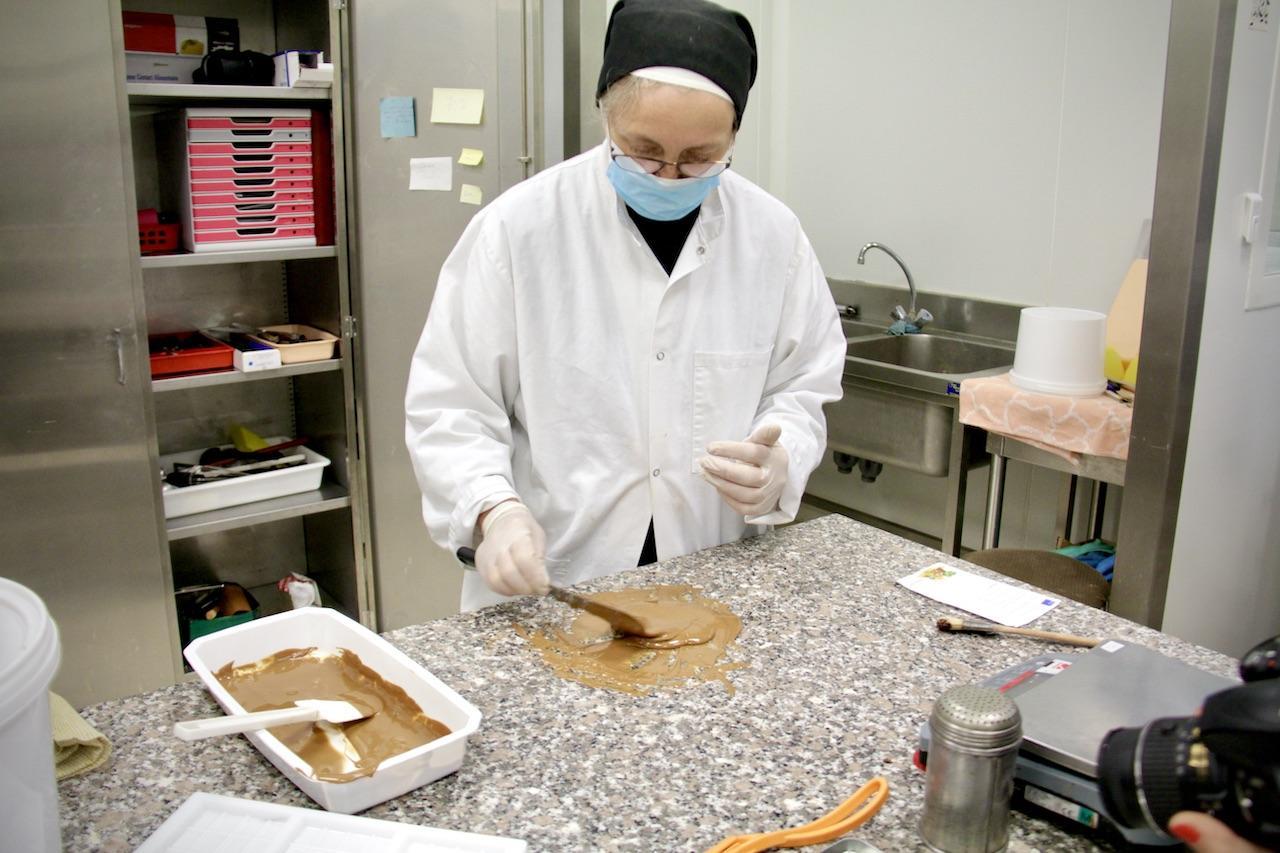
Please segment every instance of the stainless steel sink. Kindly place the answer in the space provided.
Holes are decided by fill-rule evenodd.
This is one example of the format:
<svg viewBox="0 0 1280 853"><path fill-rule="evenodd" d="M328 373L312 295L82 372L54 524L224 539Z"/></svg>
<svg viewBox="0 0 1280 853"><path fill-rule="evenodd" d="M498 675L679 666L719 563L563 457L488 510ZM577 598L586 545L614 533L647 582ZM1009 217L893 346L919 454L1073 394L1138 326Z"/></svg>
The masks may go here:
<svg viewBox="0 0 1280 853"><path fill-rule="evenodd" d="M938 477L947 476L960 382L967 378L1004 372L1012 365L1014 350L1012 344L937 331L926 334L891 336L883 333L848 336L843 399L827 408L828 449ZM845 322L846 335L853 324Z"/></svg>

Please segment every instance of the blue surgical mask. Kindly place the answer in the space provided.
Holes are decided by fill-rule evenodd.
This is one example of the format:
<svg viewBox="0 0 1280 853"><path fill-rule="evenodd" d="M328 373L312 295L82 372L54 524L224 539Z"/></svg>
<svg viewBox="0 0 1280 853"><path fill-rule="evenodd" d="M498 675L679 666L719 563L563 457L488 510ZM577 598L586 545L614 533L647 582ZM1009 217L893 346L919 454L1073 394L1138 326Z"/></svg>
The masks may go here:
<svg viewBox="0 0 1280 853"><path fill-rule="evenodd" d="M682 218L701 205L708 195L719 183L719 175L702 178L667 179L653 175L628 171L618 166L616 162L610 162L607 172L609 180L623 201L637 213L648 219L663 221L671 221Z"/></svg>

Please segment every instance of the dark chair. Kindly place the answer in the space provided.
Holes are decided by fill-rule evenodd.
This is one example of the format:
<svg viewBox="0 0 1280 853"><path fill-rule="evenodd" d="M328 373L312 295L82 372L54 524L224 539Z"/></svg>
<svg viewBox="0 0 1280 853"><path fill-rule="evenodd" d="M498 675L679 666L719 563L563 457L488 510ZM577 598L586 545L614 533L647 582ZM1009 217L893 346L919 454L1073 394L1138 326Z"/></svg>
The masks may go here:
<svg viewBox="0 0 1280 853"><path fill-rule="evenodd" d="M1106 610L1111 584L1090 566L1072 558L1047 551L1027 549L1001 549L997 548L971 552L963 557L968 561L999 573L1096 608Z"/></svg>

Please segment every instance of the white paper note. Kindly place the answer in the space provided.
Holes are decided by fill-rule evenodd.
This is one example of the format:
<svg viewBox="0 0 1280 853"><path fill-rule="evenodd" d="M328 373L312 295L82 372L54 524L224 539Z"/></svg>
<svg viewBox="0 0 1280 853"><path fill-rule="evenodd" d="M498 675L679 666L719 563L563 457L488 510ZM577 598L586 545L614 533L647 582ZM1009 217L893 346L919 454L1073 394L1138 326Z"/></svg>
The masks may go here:
<svg viewBox="0 0 1280 853"><path fill-rule="evenodd" d="M465 183L461 185L460 200L461 203L476 205L482 204L483 198L483 193L479 186Z"/></svg>
<svg viewBox="0 0 1280 853"><path fill-rule="evenodd" d="M430 157L428 158L410 158L410 177L409 190L418 190L452 191L452 157Z"/></svg>
<svg viewBox="0 0 1280 853"><path fill-rule="evenodd" d="M1018 627L1024 626L1059 604L1060 599L975 575L939 562L897 580L901 586L933 599L969 612L1003 625Z"/></svg>
<svg viewBox="0 0 1280 853"><path fill-rule="evenodd" d="M445 123L478 125L481 121L484 97L484 89L434 88L432 98L431 123Z"/></svg>

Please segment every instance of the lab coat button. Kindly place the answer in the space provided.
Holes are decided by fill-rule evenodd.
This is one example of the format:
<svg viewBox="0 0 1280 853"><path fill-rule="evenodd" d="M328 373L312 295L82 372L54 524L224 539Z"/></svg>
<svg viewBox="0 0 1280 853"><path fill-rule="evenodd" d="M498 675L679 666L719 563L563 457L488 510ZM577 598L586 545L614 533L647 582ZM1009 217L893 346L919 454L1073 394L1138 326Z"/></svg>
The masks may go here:
<svg viewBox="0 0 1280 853"><path fill-rule="evenodd" d="M651 473L654 478L660 477L661 473L661 468L654 468Z"/></svg>
<svg viewBox="0 0 1280 853"><path fill-rule="evenodd" d="M665 353L662 351L658 351L655 356L656 360L661 361L665 359Z"/></svg>
<svg viewBox="0 0 1280 853"><path fill-rule="evenodd" d="M705 254L706 250L706 246L699 246L697 249L697 254L701 255Z"/></svg>

